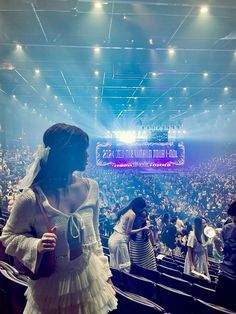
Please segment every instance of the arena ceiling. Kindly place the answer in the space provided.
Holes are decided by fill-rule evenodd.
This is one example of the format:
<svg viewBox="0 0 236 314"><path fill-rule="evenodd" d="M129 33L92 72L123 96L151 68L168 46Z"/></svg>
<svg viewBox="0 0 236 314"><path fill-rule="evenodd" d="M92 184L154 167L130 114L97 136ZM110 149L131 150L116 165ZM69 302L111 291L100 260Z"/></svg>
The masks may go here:
<svg viewBox="0 0 236 314"><path fill-rule="evenodd" d="M36 115L39 120L72 122L99 130L119 128L140 127L179 126L188 122L190 127L196 118L198 123L221 122L219 117L223 117L223 122L231 124L235 121L236 95L236 0L209 0L204 2L196 0L131 1L123 0L116 1L56 0L0 0L0 85L1 101Z"/></svg>

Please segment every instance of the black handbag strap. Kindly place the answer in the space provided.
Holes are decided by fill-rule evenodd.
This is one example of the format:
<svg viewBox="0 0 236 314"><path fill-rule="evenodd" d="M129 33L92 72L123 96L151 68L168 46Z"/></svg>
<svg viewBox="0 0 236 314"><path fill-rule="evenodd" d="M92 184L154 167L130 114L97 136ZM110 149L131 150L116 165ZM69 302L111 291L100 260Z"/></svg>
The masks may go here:
<svg viewBox="0 0 236 314"><path fill-rule="evenodd" d="M34 187L32 187L32 189L35 194L36 200L36 204L38 205L43 216L44 221L47 228L48 232L52 232L51 230L52 228L49 223L48 217L46 213L45 209L42 204L42 203L38 190Z"/></svg>

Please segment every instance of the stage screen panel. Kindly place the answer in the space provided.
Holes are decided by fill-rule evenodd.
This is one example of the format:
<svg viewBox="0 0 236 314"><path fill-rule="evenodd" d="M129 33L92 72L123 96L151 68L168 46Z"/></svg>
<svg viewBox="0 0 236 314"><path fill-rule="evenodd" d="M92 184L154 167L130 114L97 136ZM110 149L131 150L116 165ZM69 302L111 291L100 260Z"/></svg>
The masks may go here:
<svg viewBox="0 0 236 314"><path fill-rule="evenodd" d="M97 166L120 168L133 168L137 167L141 168L172 167L176 167L183 166L185 162L185 148L183 142L175 142L155 143L147 142L141 143L137 143L130 145L120 143L104 142L98 142L96 145L96 162Z"/></svg>

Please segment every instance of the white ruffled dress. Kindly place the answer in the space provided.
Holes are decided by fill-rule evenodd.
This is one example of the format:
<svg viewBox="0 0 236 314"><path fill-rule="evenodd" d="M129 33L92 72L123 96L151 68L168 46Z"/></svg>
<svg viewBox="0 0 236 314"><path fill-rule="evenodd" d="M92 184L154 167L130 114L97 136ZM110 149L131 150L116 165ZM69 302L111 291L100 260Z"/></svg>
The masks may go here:
<svg viewBox="0 0 236 314"><path fill-rule="evenodd" d="M48 215L50 224L56 226L56 233L58 238L56 249L56 270L50 277L42 278L35 281L29 279L29 286L26 291L27 303L23 314L105 314L113 310L117 307L117 301L113 287L106 282L111 275L107 259L103 254L101 243L98 231L98 189L96 181L88 179L89 185L89 192L86 200L73 214L68 215L50 206L44 194L39 190L42 197L43 205ZM37 244L39 240L34 238L30 234L31 225L36 230L38 238L46 231L42 216L35 203L35 198L34 194L31 190L27 190L18 197L7 224L4 228L1 239L6 248L8 254L17 256L25 265L33 271L37 269L40 259L37 253ZM69 257L69 245L67 239L67 231L73 232L77 229L77 235L73 234L74 238L78 239L78 243L83 253L78 257L72 260Z"/></svg>

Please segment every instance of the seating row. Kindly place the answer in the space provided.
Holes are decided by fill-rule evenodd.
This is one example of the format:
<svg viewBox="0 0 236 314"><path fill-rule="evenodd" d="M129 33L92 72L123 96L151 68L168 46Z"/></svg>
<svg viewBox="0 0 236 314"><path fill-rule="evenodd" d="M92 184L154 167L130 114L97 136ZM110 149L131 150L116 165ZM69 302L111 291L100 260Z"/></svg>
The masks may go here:
<svg viewBox="0 0 236 314"><path fill-rule="evenodd" d="M193 291L195 292L195 297L189 294L174 288L169 287L162 283L157 283L146 278L112 269L113 277L113 283L117 286L122 290L137 294L150 300L156 303L165 309L170 313L175 314L180 314L219 313L232 313L232 312L217 305L206 302L198 298L205 294L208 295L209 291L203 291L201 287L194 285ZM204 311L199 309L199 307L209 308L209 312ZM210 291L212 295L212 299L208 300L212 302L214 301L213 295L214 291Z"/></svg>

